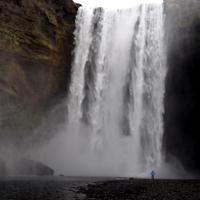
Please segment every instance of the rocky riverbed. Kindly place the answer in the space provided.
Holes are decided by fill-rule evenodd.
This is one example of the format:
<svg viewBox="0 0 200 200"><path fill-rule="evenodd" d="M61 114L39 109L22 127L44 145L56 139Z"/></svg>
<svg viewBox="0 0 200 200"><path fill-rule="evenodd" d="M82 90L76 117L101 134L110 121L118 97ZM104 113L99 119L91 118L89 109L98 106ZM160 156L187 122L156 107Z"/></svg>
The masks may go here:
<svg viewBox="0 0 200 200"><path fill-rule="evenodd" d="M42 177L31 176L27 177L0 177L0 199L3 200L63 200L200 200L200 180L154 180L154 181L146 179L127 179L105 178L100 178L68 177L60 176Z"/></svg>
<svg viewBox="0 0 200 200"><path fill-rule="evenodd" d="M130 199L139 200L196 200L200 199L200 180L157 180L151 181L153 180L137 179L131 179L129 180L119 180L107 181L95 184L91 184L86 187L81 187L79 191L86 195L85 199L90 200L132 200Z"/></svg>

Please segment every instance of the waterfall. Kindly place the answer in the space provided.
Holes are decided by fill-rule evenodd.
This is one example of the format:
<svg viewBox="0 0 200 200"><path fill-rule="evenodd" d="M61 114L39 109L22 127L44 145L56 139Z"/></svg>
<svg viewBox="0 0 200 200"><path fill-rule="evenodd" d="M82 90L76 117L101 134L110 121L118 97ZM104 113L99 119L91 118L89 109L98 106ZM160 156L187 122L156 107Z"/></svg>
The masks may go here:
<svg viewBox="0 0 200 200"><path fill-rule="evenodd" d="M129 9L117 9L113 10L104 8L79 8L76 20L74 60L72 70L72 78L70 88L70 93L67 102L68 111L67 116L67 123L65 132L67 139L66 146L66 159L73 170L90 174L115 175L137 175L159 167L162 161L163 114L164 110L163 105L166 71L164 46L163 15L163 4L150 4L140 3Z"/></svg>

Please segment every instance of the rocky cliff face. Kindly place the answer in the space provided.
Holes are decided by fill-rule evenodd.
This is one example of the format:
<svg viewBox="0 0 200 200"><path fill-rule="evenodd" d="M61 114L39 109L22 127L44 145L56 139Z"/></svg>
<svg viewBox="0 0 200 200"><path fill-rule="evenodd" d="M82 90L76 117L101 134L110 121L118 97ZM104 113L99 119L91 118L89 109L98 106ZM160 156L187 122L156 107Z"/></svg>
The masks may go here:
<svg viewBox="0 0 200 200"><path fill-rule="evenodd" d="M166 22L166 28L168 48L168 64L169 70L166 82L165 114L164 118L165 122L165 139L164 137L165 148L169 160L170 155L176 156L181 162L185 168L192 170L195 172L200 172L200 127L199 123L200 103L200 80L199 76L200 72L200 0L165 0Z"/></svg>
<svg viewBox="0 0 200 200"><path fill-rule="evenodd" d="M78 6L70 0L0 0L0 90L0 132L1 138L11 138L19 142L24 135L29 135L35 127L39 126L49 107L57 101L61 96L66 94L67 89L70 78L71 63L73 46L73 34L75 26L75 18Z"/></svg>

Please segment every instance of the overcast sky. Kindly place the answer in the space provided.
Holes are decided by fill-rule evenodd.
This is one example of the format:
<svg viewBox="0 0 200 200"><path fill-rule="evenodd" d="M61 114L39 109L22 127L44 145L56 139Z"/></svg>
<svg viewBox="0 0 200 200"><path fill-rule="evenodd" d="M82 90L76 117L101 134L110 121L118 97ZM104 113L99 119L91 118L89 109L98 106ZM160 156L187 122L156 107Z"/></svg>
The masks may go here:
<svg viewBox="0 0 200 200"><path fill-rule="evenodd" d="M131 7L138 3L138 2L141 3L141 2L144 3L159 3L163 1L161 0L74 0L75 2L80 3L84 6L87 7L97 7L102 6L100 7L115 8L126 8Z"/></svg>

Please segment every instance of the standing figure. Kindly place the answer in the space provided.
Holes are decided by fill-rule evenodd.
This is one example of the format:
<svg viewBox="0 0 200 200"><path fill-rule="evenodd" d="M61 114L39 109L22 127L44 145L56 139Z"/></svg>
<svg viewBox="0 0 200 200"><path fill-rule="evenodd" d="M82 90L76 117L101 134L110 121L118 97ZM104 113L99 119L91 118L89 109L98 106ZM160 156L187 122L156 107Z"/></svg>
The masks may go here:
<svg viewBox="0 0 200 200"><path fill-rule="evenodd" d="M154 170L152 170L151 173L151 179L154 180L156 174Z"/></svg>

